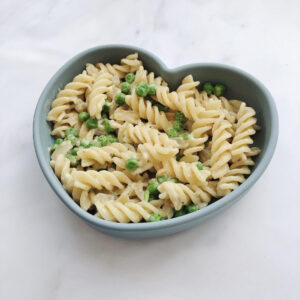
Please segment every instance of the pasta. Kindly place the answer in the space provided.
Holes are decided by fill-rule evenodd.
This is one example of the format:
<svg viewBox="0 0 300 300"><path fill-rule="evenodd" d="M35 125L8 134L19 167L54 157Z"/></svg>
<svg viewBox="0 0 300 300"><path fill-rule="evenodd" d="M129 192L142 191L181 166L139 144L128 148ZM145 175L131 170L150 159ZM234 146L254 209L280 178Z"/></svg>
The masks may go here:
<svg viewBox="0 0 300 300"><path fill-rule="evenodd" d="M203 85L191 75L185 76L176 90L171 91L164 79L145 69L136 52L121 59L120 64L113 64L100 62L95 65L88 63L82 73L76 76L59 91L51 106L47 119L54 124L51 133L56 139L50 150L51 157L50 164L63 187L81 208L94 216L111 222L136 223L147 221L158 221L184 215L206 207L214 199L224 197L244 182L251 173L251 167L255 164L253 157L260 154L260 149L253 146L253 136L260 128L256 123L255 110L241 100L224 98L225 86L208 82Z"/></svg>

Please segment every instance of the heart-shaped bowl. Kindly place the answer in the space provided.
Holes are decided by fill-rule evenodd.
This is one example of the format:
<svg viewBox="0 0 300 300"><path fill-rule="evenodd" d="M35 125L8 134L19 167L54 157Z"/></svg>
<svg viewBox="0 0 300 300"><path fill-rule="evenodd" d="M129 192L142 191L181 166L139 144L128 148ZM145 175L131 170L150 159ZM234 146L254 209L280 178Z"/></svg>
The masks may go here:
<svg viewBox="0 0 300 300"><path fill-rule="evenodd" d="M71 59L58 70L45 87L36 106L33 123L33 137L36 154L41 168L47 180L61 201L73 212L92 227L104 233L125 238L142 238L155 237L175 233L193 227L229 207L240 199L254 184L263 173L272 158L276 146L278 135L278 117L276 107L271 95L264 85L248 73L231 66L213 63L197 63L183 66L170 70L161 60L151 53L143 49L131 46L121 45L107 45L89 49L80 53ZM58 91L84 69L86 63L108 62L113 63L119 63L120 59L134 52L138 52L139 57L143 62L145 69L163 77L168 83L171 90L175 90L186 75L192 74L195 80L205 81L220 82L227 86L227 92L226 97L243 100L256 110L258 122L262 129L254 136L255 145L260 147L262 151L257 158L251 174L242 185L226 196L195 212L179 217L158 222L121 224L103 220L84 211L75 203L65 190L49 165L50 157L48 149L53 144L53 139L50 134L51 124L46 121L46 117Z"/></svg>

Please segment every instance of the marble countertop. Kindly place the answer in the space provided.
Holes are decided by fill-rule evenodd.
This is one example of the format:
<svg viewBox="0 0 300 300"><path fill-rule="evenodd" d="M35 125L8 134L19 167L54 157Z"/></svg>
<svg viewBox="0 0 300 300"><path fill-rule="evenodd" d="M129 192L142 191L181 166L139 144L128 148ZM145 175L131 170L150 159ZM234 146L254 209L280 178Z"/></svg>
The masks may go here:
<svg viewBox="0 0 300 300"><path fill-rule="evenodd" d="M1 139L3 143L0 148L1 169L0 248L0 299L56 299L163 299L296 299L300 299L300 191L299 187L300 147L300 97L298 92L300 76L300 2L296 0L212 1L89 1L68 1L2 0L0 4L0 35ZM84 224L60 202L43 177L35 156L32 141L32 119L37 99L48 80L64 62L77 53L89 47L109 43L124 43L140 46L157 54L168 66L173 67L188 63L213 61L232 65L250 72L267 86L275 98L280 118L280 136L274 157L264 175L241 201L225 212L197 227L185 232L162 238L147 240L123 240L101 234Z"/></svg>

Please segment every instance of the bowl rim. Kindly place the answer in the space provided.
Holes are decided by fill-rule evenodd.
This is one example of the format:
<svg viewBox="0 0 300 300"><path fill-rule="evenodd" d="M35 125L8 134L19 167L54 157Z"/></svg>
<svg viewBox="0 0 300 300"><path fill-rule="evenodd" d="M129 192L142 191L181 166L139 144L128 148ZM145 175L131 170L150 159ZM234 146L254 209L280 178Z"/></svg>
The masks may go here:
<svg viewBox="0 0 300 300"><path fill-rule="evenodd" d="M35 151L41 169L48 182L61 201L75 214L93 226L114 231L124 231L128 232L139 231L151 231L157 229L162 229L181 225L182 224L189 223L202 218L206 218L214 214L233 203L235 199L239 199L260 177L267 167L271 160L275 150L278 138L279 124L278 115L275 103L272 96L266 87L260 81L250 74L236 67L224 64L207 62L201 63L194 63L172 68L168 68L162 60L154 54L144 49L134 46L119 44L108 44L87 49L74 56L61 66L48 82L42 92L37 103L33 120L33 139ZM161 69L167 72L175 73L183 69L199 67L210 67L226 69L248 78L264 92L266 100L270 109L270 121L271 131L265 152L263 153L260 161L256 166L255 170L250 174L243 184L227 195L219 199L213 203L195 212L179 217L157 222L131 223L120 223L104 220L90 214L82 209L69 195L65 190L53 171L48 161L43 155L43 150L39 138L40 134L39 117L42 112L44 104L47 99L45 96L52 88L52 84L61 73L75 63L82 57L92 52L107 50L111 48L124 49L145 54L153 58L157 63Z"/></svg>

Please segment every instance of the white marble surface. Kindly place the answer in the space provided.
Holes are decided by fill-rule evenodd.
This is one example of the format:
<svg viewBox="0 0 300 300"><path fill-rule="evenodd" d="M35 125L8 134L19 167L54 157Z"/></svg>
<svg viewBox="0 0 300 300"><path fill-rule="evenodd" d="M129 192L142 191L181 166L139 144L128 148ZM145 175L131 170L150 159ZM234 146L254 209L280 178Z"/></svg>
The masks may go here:
<svg viewBox="0 0 300 300"><path fill-rule="evenodd" d="M1 0L0 5L0 35L1 141L0 153L1 163L0 252L0 299L56 299L140 299L300 299L300 217L299 160L300 98L299 94L300 76L300 2L287 0L265 1L186 1L50 1ZM203 61L212 61L230 64L246 70L264 82L274 96L280 116L280 134L277 150L271 163L263 176L246 196L232 208L202 225L186 232L159 239L132 241L117 239L98 233L84 224L61 204L45 180L36 160L32 143L32 117L37 100L44 86L55 71L68 59L85 48L106 43L124 43L141 46L157 54L170 66Z"/></svg>

